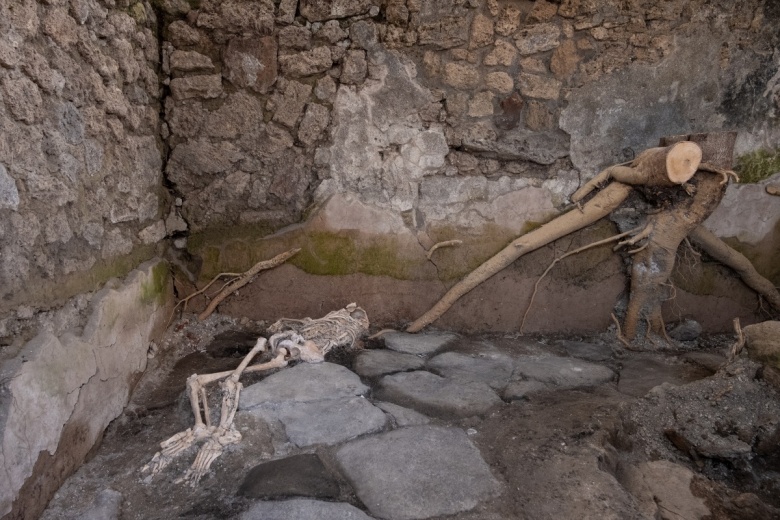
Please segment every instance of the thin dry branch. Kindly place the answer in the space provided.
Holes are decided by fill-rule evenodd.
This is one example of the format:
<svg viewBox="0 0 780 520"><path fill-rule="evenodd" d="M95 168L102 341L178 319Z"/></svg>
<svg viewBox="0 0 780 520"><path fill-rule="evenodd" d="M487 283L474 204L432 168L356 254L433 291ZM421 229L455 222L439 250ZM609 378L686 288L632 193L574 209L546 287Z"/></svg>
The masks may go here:
<svg viewBox="0 0 780 520"><path fill-rule="evenodd" d="M437 249L445 247L449 247L463 244L462 240L455 239L455 240L442 241L433 245L427 252L426 256L429 261L433 254Z"/></svg>
<svg viewBox="0 0 780 520"><path fill-rule="evenodd" d="M211 281L202 288L177 302L174 307L168 321L166 327L171 324L177 308L181 305L183 305L183 312L186 312L188 302L192 299L202 294L207 290L220 278L226 276L230 276L234 279L240 277L243 273L220 273L214 277ZM222 289L223 289L234 280L228 280Z"/></svg>
<svg viewBox="0 0 780 520"><path fill-rule="evenodd" d="M613 242L638 231L641 228L637 228L632 230L609 237L583 246L572 251L566 253L554 259L545 270L535 283L534 288L529 303L523 316L519 330L522 333L528 314L531 309L541 281L557 263L566 258L592 248Z"/></svg>
<svg viewBox="0 0 780 520"><path fill-rule="evenodd" d="M220 303L231 294L247 284L261 271L271 269L280 265L298 253L301 248L296 248L280 254L269 260L260 261L221 290L219 294L211 301L207 307L198 317L201 322L210 316Z"/></svg>

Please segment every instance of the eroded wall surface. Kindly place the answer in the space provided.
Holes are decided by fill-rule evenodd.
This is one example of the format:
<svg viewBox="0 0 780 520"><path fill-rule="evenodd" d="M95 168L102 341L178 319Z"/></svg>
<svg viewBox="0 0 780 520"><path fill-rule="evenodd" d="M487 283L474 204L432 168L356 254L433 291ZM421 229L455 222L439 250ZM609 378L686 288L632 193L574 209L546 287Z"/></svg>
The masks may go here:
<svg viewBox="0 0 780 520"><path fill-rule="evenodd" d="M5 354L17 349L39 329L36 316L76 295L97 290L108 278L127 274L135 265L154 256L157 243L166 235L162 211L166 204L167 191L162 186L163 145L160 139L160 84L158 74L160 56L155 13L149 2L116 2L112 0L1 0L0 5L0 344Z"/></svg>
<svg viewBox="0 0 780 520"><path fill-rule="evenodd" d="M0 381L4 382L0 394L0 468L4 477L0 481L0 518L36 519L63 481L79 467L111 421L120 415L136 382L146 367L150 342L165 327L171 311L170 283L167 263L157 260L142 264L122 281L115 280L95 294L88 309L85 327L58 334L44 331L25 345L20 355L0 366Z"/></svg>

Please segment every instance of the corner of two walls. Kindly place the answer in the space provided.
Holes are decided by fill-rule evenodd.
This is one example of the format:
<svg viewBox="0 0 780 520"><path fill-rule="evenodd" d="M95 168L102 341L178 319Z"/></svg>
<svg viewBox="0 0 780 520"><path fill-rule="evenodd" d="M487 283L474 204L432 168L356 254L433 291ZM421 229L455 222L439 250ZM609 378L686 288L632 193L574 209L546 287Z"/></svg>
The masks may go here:
<svg viewBox="0 0 780 520"><path fill-rule="evenodd" d="M172 153L165 169L182 202L180 212L190 225L182 269L204 282L220 272L241 271L292 246L303 249L291 262L262 275L262 291L245 291L220 306L223 313L273 320L284 315L319 315L357 300L379 325L399 324L421 315L453 283L520 234L554 217L577 186L605 166L630 159L664 135L737 129L737 154L776 146L780 140L777 14L768 4L752 0L733 14L702 0L665 2L663 6L620 2L463 0L428 2L404 0L338 2L315 0L224 2L204 0L196 5L170 1L163 45L163 68L170 78L163 133ZM526 325L526 331L595 331L608 327L610 311L627 288L621 259L609 252L597 252L564 260L543 285ZM615 232L608 223L565 238L521 260L460 300L436 325L466 330L516 330L538 276L559 252ZM694 317L712 331L729 325L732 316L754 319L755 297L737 281L720 282L723 273L710 264L702 273L680 272L678 298L667 309L670 318ZM776 196L743 206L763 215L770 231L780 218ZM778 249L777 235L754 235L742 250ZM459 244L426 254L436 243L460 240ZM735 226L752 227L747 218Z"/></svg>
<svg viewBox="0 0 780 520"><path fill-rule="evenodd" d="M146 363L149 344L163 330L173 297L168 265L155 258L164 252L164 238L174 232L165 227L170 197L162 182L166 148L160 136L161 85L157 17L151 3L107 0L0 0L0 259L0 518L37 518L61 483L76 469L99 440L106 426L120 414Z"/></svg>

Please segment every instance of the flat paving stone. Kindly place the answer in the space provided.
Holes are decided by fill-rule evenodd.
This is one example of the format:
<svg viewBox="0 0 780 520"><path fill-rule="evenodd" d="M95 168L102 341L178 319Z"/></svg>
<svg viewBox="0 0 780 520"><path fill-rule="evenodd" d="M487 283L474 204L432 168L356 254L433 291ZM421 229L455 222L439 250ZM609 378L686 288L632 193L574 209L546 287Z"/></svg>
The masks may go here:
<svg viewBox="0 0 780 520"><path fill-rule="evenodd" d="M300 448L319 444L334 445L366 434L378 432L383 429L387 423L387 418L384 412L360 396L346 399L331 399L319 401L277 403L260 405L247 412L268 422L278 421L283 425L287 439Z"/></svg>
<svg viewBox="0 0 780 520"><path fill-rule="evenodd" d="M553 356L546 357L520 357L516 359L513 378L529 380L552 384L560 388L573 388L594 386L611 381L615 378L615 373L610 369L604 366L573 358Z"/></svg>
<svg viewBox="0 0 780 520"><path fill-rule="evenodd" d="M385 519L402 520L422 519L452 514L473 509L481 502L500 493L500 485L493 476L479 452L461 429L432 426L417 426L397 430L348 443L337 451L336 458L343 474L352 485L357 495L372 515Z"/></svg>
<svg viewBox="0 0 780 520"><path fill-rule="evenodd" d="M532 395L551 388L553 387L548 384L536 381L516 381L507 385L503 392L503 399L506 401L513 401L527 399Z"/></svg>
<svg viewBox="0 0 780 520"><path fill-rule="evenodd" d="M338 483L316 454L300 454L259 464L250 470L238 490L238 495L253 498L267 499L271 498L296 496L318 498L337 498L340 490Z"/></svg>
<svg viewBox="0 0 780 520"><path fill-rule="evenodd" d="M418 355L431 355L451 341L455 340L458 336L452 333L419 333L413 334L395 331L387 333L383 336L384 341L387 348L394 351Z"/></svg>
<svg viewBox="0 0 780 520"><path fill-rule="evenodd" d="M499 352L483 352L471 354L456 352L445 352L428 360L425 367L430 371L441 376L458 380L482 382L495 389L502 389L509 383L513 370L513 360L509 355Z"/></svg>
<svg viewBox="0 0 780 520"><path fill-rule="evenodd" d="M378 402L374 404L388 414L391 415L398 427L413 426L428 424L430 422L430 418L425 415L408 408L391 403L383 402Z"/></svg>
<svg viewBox="0 0 780 520"><path fill-rule="evenodd" d="M361 382L359 376L343 366L327 362L323 363L302 363L296 366L284 369L267 377L261 381L242 390L239 402L239 409L246 410L264 403L301 402L352 397L365 394L370 389Z"/></svg>
<svg viewBox="0 0 780 520"><path fill-rule="evenodd" d="M372 520L372 518L359 509L347 503L327 502L308 499L294 499L285 501L269 502L262 501L256 503L248 510L241 515L241 520Z"/></svg>
<svg viewBox="0 0 780 520"><path fill-rule="evenodd" d="M563 340L559 340L552 343L556 346L560 347L570 356L594 362L607 361L611 360L614 356L613 348L607 344L585 342L579 341Z"/></svg>
<svg viewBox="0 0 780 520"><path fill-rule="evenodd" d="M364 350L358 354L354 362L354 371L359 375L363 377L377 377L383 375L399 372L422 369L426 361L415 355L403 353L390 350L380 349L373 350Z"/></svg>
<svg viewBox="0 0 780 520"><path fill-rule="evenodd" d="M443 418L466 417L483 414L493 407L502 403L497 394L485 383L473 381L459 381L439 376L426 371L414 371L385 376L378 382L377 395L379 399L412 408L423 413Z"/></svg>

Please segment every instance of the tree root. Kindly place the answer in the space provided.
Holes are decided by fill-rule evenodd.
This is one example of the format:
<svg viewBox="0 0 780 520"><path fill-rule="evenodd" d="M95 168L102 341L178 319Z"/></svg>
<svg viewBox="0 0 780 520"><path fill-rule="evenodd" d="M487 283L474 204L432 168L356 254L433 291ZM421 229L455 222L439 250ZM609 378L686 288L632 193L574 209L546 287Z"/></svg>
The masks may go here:
<svg viewBox="0 0 780 520"><path fill-rule="evenodd" d="M738 317L733 319L733 325L737 339L735 343L731 346L728 357L728 363L731 363L740 353L744 347L746 342L746 339L742 330L739 318Z"/></svg>
<svg viewBox="0 0 780 520"><path fill-rule="evenodd" d="M774 287L773 283L758 273L753 265L746 257L729 246L703 226L699 225L688 235L694 243L712 258L734 270L740 277L746 285L755 291L769 303L776 311L780 312L780 292Z"/></svg>
<svg viewBox="0 0 780 520"><path fill-rule="evenodd" d="M450 289L433 307L406 328L406 332L415 333L439 318L461 297L483 282L502 270L520 257L572 232L580 229L601 219L619 206L628 197L632 188L621 183L613 182L598 193L579 210L575 209L561 215L541 227L518 238L478 267Z"/></svg>
<svg viewBox="0 0 780 520"><path fill-rule="evenodd" d="M548 266L536 282L528 305L522 319L519 330L522 333L528 314L531 309L541 281L557 263L566 258L592 248L613 242L631 234L637 231L639 228L622 233L591 243L566 253L554 259Z"/></svg>
<svg viewBox="0 0 780 520"><path fill-rule="evenodd" d="M301 248L296 248L280 254L269 260L260 261L251 268L242 274L236 279L228 283L214 298L203 312L197 318L202 321L209 317L220 303L231 294L247 284L261 271L271 269L285 262L299 252Z"/></svg>

